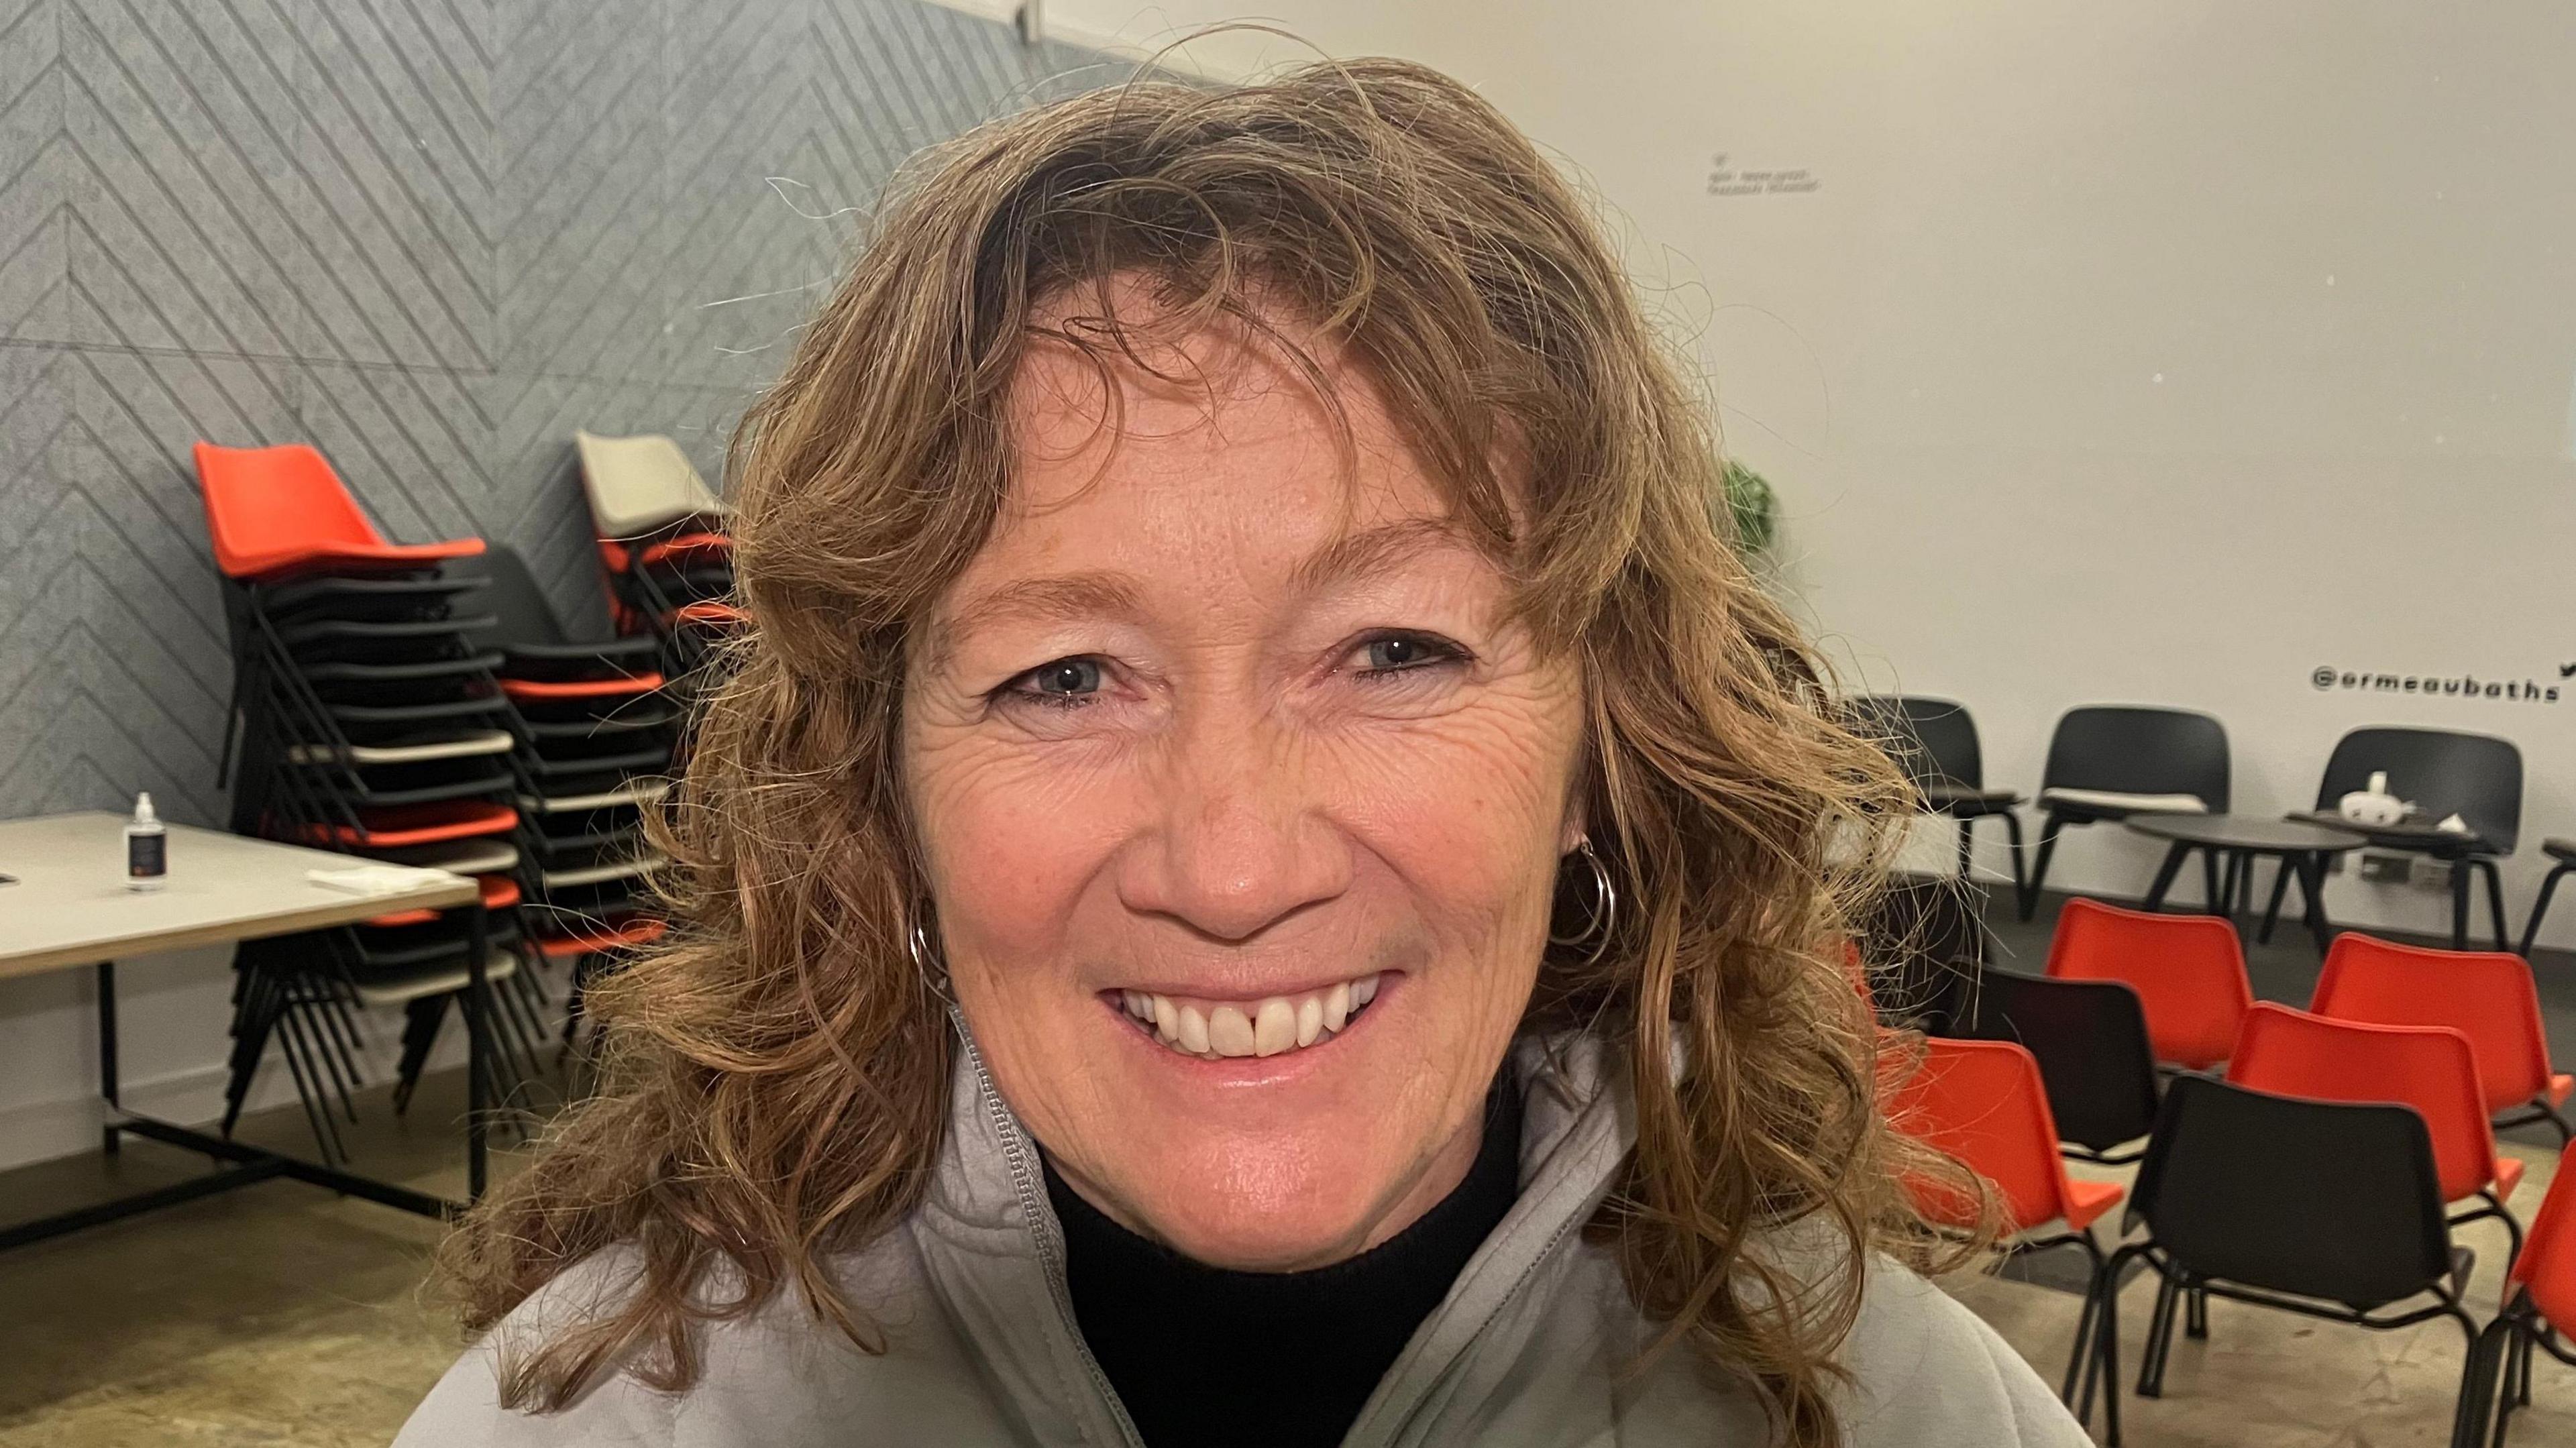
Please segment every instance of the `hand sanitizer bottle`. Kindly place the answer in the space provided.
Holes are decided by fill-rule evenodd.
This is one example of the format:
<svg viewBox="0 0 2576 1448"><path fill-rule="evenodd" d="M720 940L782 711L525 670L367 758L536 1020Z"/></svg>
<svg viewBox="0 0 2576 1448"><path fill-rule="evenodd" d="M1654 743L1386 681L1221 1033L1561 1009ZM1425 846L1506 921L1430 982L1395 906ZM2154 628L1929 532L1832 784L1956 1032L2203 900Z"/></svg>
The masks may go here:
<svg viewBox="0 0 2576 1448"><path fill-rule="evenodd" d="M167 874L166 829L158 820L148 791L138 794L133 817L123 830L127 859L127 888L136 892L162 889Z"/></svg>

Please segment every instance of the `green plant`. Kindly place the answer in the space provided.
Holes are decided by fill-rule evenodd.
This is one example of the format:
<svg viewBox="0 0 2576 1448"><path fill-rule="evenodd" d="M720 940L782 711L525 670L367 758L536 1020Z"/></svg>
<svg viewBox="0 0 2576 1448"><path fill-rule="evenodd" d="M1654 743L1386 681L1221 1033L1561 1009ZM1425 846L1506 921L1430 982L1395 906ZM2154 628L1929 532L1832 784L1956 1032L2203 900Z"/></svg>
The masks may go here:
<svg viewBox="0 0 2576 1448"><path fill-rule="evenodd" d="M1731 460L1724 465L1723 481L1724 503L1731 518L1733 539L1741 549L1750 554L1766 554L1775 540L1778 526L1778 504L1774 489L1762 476L1741 464Z"/></svg>

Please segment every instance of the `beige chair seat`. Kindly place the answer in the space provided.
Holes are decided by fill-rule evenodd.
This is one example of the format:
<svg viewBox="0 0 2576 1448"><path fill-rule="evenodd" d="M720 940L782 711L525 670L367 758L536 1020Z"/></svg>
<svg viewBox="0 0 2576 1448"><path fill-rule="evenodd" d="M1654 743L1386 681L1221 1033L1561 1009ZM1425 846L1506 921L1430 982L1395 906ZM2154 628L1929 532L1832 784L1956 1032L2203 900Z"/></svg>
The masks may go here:
<svg viewBox="0 0 2576 1448"><path fill-rule="evenodd" d="M2197 796L2189 794L2142 794L2072 788L2052 788L2041 791L2039 802L2043 808L2060 805L2089 810L2138 814L2209 814L2208 805Z"/></svg>
<svg viewBox="0 0 2576 1448"><path fill-rule="evenodd" d="M585 489L599 538L622 540L641 537L693 517L720 518L728 511L673 440L659 434L611 437L575 431Z"/></svg>

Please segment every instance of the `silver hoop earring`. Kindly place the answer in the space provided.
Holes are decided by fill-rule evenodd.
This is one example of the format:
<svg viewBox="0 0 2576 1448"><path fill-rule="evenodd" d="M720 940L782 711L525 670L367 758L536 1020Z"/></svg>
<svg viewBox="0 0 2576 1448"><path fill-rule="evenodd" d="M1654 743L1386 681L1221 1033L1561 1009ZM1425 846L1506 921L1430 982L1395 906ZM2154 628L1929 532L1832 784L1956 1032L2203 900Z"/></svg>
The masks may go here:
<svg viewBox="0 0 2576 1448"><path fill-rule="evenodd" d="M1596 898L1583 929L1572 936L1559 936L1551 931L1548 940L1551 945L1568 948L1589 944L1590 948L1578 964L1588 966L1598 961L1608 948L1615 928L1618 898L1610 873L1589 839L1580 840L1573 854L1590 867L1596 889Z"/></svg>
<svg viewBox="0 0 2576 1448"><path fill-rule="evenodd" d="M907 947L920 978L933 995L951 1006L957 1004L949 988L944 968L934 961L926 931L917 918L908 928Z"/></svg>

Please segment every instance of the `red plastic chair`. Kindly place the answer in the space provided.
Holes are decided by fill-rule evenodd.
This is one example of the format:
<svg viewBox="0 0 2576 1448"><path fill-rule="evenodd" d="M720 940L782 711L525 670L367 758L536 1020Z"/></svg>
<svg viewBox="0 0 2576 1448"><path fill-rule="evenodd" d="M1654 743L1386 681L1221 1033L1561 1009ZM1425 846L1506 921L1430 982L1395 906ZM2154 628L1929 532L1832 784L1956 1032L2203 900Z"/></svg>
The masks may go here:
<svg viewBox="0 0 2576 1448"><path fill-rule="evenodd" d="M2016 1254L2071 1245L2082 1248L2094 1269L2060 1395L2071 1404L2095 1334L2104 1291L2103 1254L2087 1229L2125 1195L2119 1184L2071 1179L2066 1173L2038 1064L2029 1051L2014 1042L1926 1039L1921 1067L1896 1087L1888 1111L1895 1128L1962 1161L1994 1186L2009 1239L2006 1250ZM1916 1189L1917 1206L1932 1220L1960 1227L1974 1226L1978 1204L1927 1184ZM2104 1375L2107 1384L2116 1380L2115 1366ZM2092 1373L2085 1373L2088 1400ZM2062 1231L2042 1231L2062 1222Z"/></svg>
<svg viewBox="0 0 2576 1448"><path fill-rule="evenodd" d="M2045 974L2056 979L2123 981L2138 992L2159 1063L2204 1071L2228 1058L2247 1010L2254 1003L2235 926L2217 917L2146 913L2077 898L2063 906L2053 935Z"/></svg>
<svg viewBox="0 0 2576 1448"><path fill-rule="evenodd" d="M392 544L374 529L323 456L309 445L292 444L263 448L227 448L200 441L194 445L194 457L215 558L222 573L238 580L268 580L318 570L381 571L424 567L442 561L481 554L484 544L477 538L418 545Z"/></svg>
<svg viewBox="0 0 2576 1448"><path fill-rule="evenodd" d="M2510 1413L2530 1401L2532 1353L2536 1346L2569 1366L2576 1366L2576 1352L2552 1334L2576 1332L2576 1149L2563 1151L2546 1197L2531 1223L2525 1246L2508 1273L2505 1308L2480 1338L2471 1394L2475 1415L2465 1415L2454 1441L2456 1448L2486 1448L2486 1411L2498 1407L2497 1374L2503 1376L2500 1412L2492 1441L2499 1448L2506 1443Z"/></svg>
<svg viewBox="0 0 2576 1448"><path fill-rule="evenodd" d="M2334 939L2309 1007L2316 1015L2386 1025L2447 1026L2468 1035L2475 1052L2487 1110L2499 1128L2546 1120L2558 1129L2563 1148L2576 1133L2558 1109L2576 1088L2576 1077L2553 1072L2531 968L2521 956L2495 952L2461 952L2401 945L2355 932Z"/></svg>
<svg viewBox="0 0 2576 1448"><path fill-rule="evenodd" d="M2454 1225L2490 1217L2504 1221L2518 1255L2523 1232L2503 1205L2525 1174L2523 1161L2498 1155L2479 1084L2474 1050L2467 1035L2449 1027L2374 1025L2334 1019L2264 1002L2250 1009L2226 1078L2233 1084L2278 1095L2325 1101L2403 1104L2423 1118L2432 1140L2438 1178L2445 1202L2480 1201L2478 1209L2450 1218Z"/></svg>

